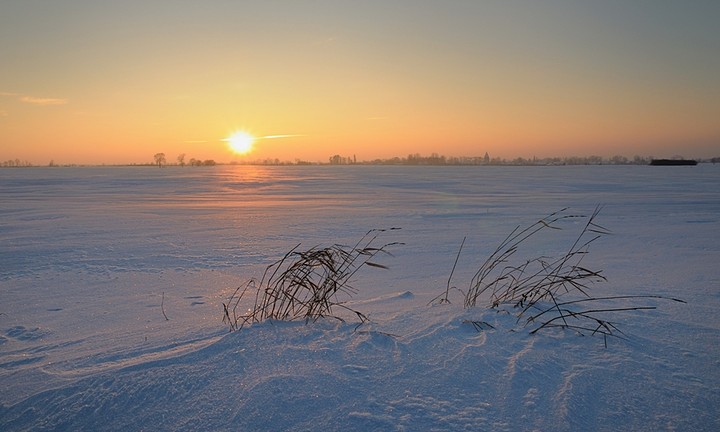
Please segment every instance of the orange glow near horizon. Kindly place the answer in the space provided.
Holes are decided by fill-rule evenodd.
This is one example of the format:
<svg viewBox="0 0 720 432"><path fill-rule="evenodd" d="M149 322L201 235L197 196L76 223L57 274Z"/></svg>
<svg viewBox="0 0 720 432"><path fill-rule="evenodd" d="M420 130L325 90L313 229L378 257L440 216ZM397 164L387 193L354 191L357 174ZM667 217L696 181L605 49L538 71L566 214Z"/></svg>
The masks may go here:
<svg viewBox="0 0 720 432"><path fill-rule="evenodd" d="M56 1L50 15L44 2L5 2L0 5L0 50L3 54L3 78L0 84L0 162L19 159L37 165L151 163L155 153L228 163L236 159L324 162L336 154L361 161L437 153L448 157L537 158L599 155L710 158L720 154L720 64L713 41L720 40L720 27L716 25L720 2L698 2L689 8L681 2L665 2L647 10L626 2L565 2L550 0L546 4L502 2L436 2L419 9L412 0L397 0L391 7L380 2L327 2L321 13L299 2L284 2L281 8L271 2L216 2L211 9L197 2L152 1L156 20L150 19L147 8L130 2L97 2L77 0L83 12ZM227 135L233 127L248 127L244 134Z"/></svg>

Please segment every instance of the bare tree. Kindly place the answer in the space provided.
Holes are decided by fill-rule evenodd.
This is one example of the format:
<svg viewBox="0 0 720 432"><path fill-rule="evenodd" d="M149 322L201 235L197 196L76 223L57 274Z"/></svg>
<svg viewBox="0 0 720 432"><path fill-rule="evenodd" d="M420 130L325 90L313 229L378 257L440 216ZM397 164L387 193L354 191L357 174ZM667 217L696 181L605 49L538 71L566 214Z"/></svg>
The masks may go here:
<svg viewBox="0 0 720 432"><path fill-rule="evenodd" d="M185 166L185 153L181 153L177 158L177 161L180 166L183 167Z"/></svg>
<svg viewBox="0 0 720 432"><path fill-rule="evenodd" d="M156 153L154 156L154 160L158 167L162 168L163 165L166 164L166 158L164 153Z"/></svg>

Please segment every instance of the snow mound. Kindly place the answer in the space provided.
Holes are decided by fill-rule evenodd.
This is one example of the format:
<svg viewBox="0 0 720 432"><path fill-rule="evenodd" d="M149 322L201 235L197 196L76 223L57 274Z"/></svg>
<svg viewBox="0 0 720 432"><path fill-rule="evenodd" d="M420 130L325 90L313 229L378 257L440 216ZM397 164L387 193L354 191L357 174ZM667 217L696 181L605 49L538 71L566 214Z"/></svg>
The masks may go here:
<svg viewBox="0 0 720 432"><path fill-rule="evenodd" d="M98 373L37 394L0 411L0 422L6 430L462 430L661 430L673 425L685 430L706 430L718 421L713 412L718 391L705 384L702 375L655 374L648 350L636 347L644 341L612 344L607 350L600 339L561 331L534 335L514 328L515 319L509 315L490 311L464 310L454 304L411 308L386 321L358 327L332 320L306 324L302 322L264 322L224 336L190 352ZM471 321L484 321L496 329L478 330ZM687 404L687 395L693 394L693 404Z"/></svg>

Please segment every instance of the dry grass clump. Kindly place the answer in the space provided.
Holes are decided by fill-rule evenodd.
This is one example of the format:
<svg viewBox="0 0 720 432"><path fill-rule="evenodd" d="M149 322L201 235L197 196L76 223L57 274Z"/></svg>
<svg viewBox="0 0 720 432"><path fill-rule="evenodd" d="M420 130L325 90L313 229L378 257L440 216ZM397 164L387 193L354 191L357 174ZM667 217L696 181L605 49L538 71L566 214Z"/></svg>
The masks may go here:
<svg viewBox="0 0 720 432"><path fill-rule="evenodd" d="M532 334L547 328L569 329L584 334L623 337L615 323L605 318L606 314L657 308L653 306L626 306L626 300L651 298L685 302L678 299L652 295L592 296L591 291L592 284L607 281L601 270L592 269L583 263L593 243L611 232L596 222L602 207L596 207L591 216L569 213L567 208L551 214L524 228L516 227L482 263L471 279L467 292L450 285L464 245L464 238L456 257L445 291L431 302L448 303L451 289L463 293L465 308L480 306L510 311L525 326L529 326ZM301 252L299 244L266 268L261 280L252 279L246 284L237 288L227 302L223 304L224 320L234 332L246 325L267 320L298 320L315 321L326 316L344 321L337 311L357 317L361 324L368 320L366 315L348 306L339 296L351 297L358 292L350 284L350 280L362 266L388 268L372 260L379 254L389 254L388 248L402 243L386 243L378 247L373 245L379 235L387 230L376 229L368 232L353 246L334 245L327 247L314 247ZM555 257L543 256L523 258L520 252L522 246L541 233L563 230L567 221L581 222L579 233L571 238L567 251ZM252 306L242 313L240 303L249 296L253 296ZM471 322L478 331L494 327L486 322Z"/></svg>
<svg viewBox="0 0 720 432"><path fill-rule="evenodd" d="M605 235L609 234L608 230L597 224L595 220L600 208L596 209L590 217L567 213L567 208L551 214L523 229L516 227L483 263L473 277L464 300L465 307L475 307L483 295L488 295L490 307L497 307L502 304L509 304L522 309L521 315L528 311L538 302L544 300L552 300L561 294L576 291L587 295L588 285L597 282L605 280L600 271L591 270L581 265L583 259L588 253L590 244ZM558 257L538 257L513 261L521 244L542 231L553 230L561 230L560 223L569 219L587 219L582 230L565 254Z"/></svg>
<svg viewBox="0 0 720 432"><path fill-rule="evenodd" d="M604 337L622 335L616 324L604 318L607 313L637 310L655 309L655 306L606 306L614 301L643 298L658 298L682 302L682 300L657 296L625 296L593 297L590 293L591 284L606 281L601 271L588 268L583 262L588 253L591 243L611 233L595 221L602 207L597 207L590 216L569 213L567 208L554 213L522 229L519 225L509 234L482 264L472 278L468 290L464 293L464 304L466 308L482 305L492 309L510 309L518 321L533 327L531 334L543 329L557 327L574 330L582 334L600 334ZM570 219L584 220L581 230L564 254L554 257L541 256L528 259L519 257L520 246L534 236L549 230L562 230L561 223ZM441 303L448 302L449 282L448 289L438 298Z"/></svg>
<svg viewBox="0 0 720 432"><path fill-rule="evenodd" d="M357 292L350 284L350 280L362 266L367 266L386 269L385 265L370 261L378 254L390 254L386 249L399 243L387 243L377 247L373 245L378 236L387 230L375 229L365 234L353 247L337 245L326 247L314 247L304 251L299 251L300 243L281 258L268 266L260 280L252 279L245 285L237 288L227 303L223 303L224 313L223 321L229 325L231 330L241 329L244 325L269 320L279 320L288 321L301 319L312 321L325 317L331 317L344 321L334 310L342 309L358 317L361 323L367 321L367 316L349 307L339 297L340 293L349 298ZM253 307L244 312L238 312L241 301L249 294L254 296Z"/></svg>

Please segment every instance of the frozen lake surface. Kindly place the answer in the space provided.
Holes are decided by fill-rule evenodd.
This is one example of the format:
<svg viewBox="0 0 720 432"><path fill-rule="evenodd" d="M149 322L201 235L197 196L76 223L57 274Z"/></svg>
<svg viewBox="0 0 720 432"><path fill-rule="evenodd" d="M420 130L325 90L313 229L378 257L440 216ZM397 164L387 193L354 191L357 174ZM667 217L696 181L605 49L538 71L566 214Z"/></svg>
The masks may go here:
<svg viewBox="0 0 720 432"><path fill-rule="evenodd" d="M703 164L693 167L600 166L518 167L298 166L281 167L229 166L206 168L48 168L0 169L0 430L720 430L720 166ZM654 295L682 298L686 304L656 299L628 301L628 305L652 305L658 309L618 313L612 317L627 338L581 337L571 331L553 330L532 335L506 316L480 307L463 310L461 293L453 291L450 304L428 306L429 300L444 291L461 241L467 238L451 283L464 291L480 264L517 225L526 226L561 208L587 215L602 204L598 222L613 233L593 243L585 263L609 279L592 287L596 295ZM381 241L402 242L381 262L390 269L363 268L353 280L359 292L348 303L370 317L371 322L356 329L356 322L262 323L231 334L222 322L222 303L238 287L296 245L353 244L371 228L402 228L382 234ZM578 226L570 226L526 245L532 256L564 254ZM483 320L496 326L478 332L467 320Z"/></svg>

